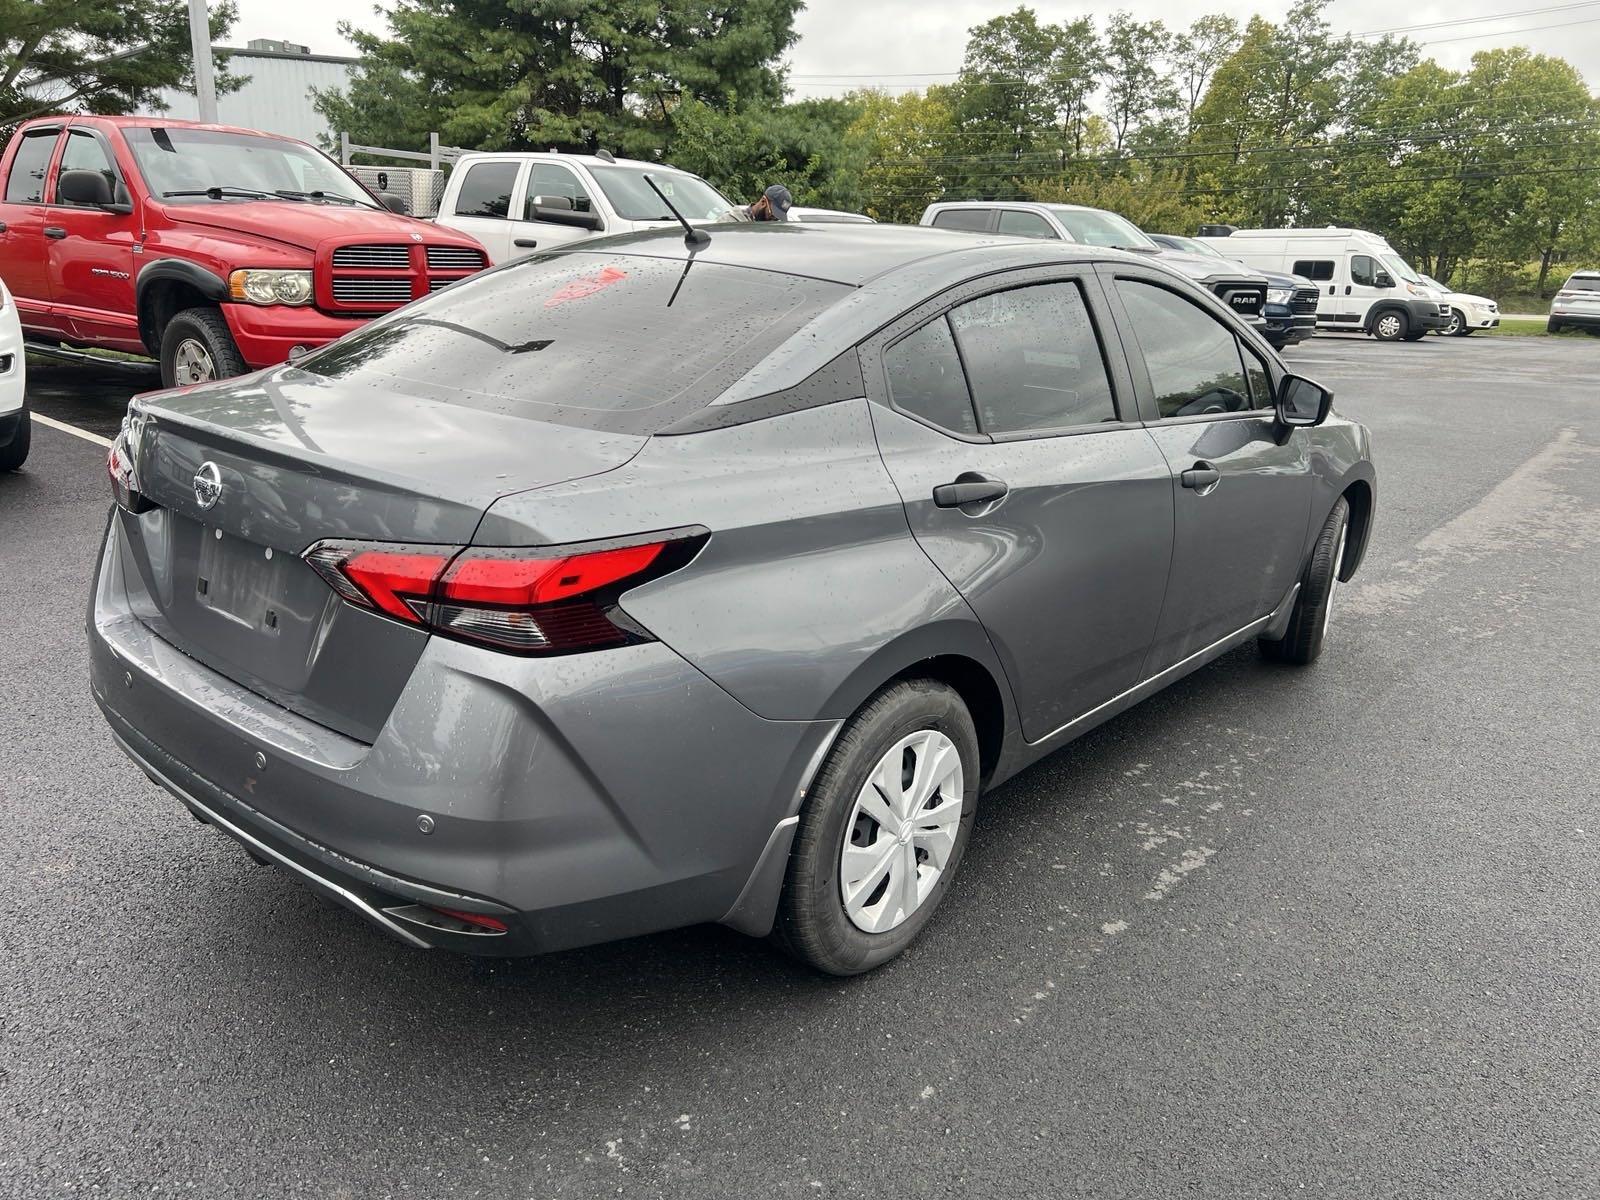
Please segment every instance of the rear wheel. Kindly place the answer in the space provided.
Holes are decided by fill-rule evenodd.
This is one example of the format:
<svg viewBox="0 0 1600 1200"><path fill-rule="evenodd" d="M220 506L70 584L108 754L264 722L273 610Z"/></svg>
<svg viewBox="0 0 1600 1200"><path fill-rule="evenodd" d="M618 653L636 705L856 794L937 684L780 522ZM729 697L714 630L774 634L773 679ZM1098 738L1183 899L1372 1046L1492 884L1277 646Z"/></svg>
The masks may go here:
<svg viewBox="0 0 1600 1200"><path fill-rule="evenodd" d="M163 382L166 386L184 386L243 374L248 370L220 310L208 307L194 307L180 312L171 319L163 333L160 349L160 365Z"/></svg>
<svg viewBox="0 0 1600 1200"><path fill-rule="evenodd" d="M1409 322L1402 312L1390 309L1380 313L1373 322L1372 327L1373 336L1382 341L1390 341L1399 340L1406 336L1409 330Z"/></svg>
<svg viewBox="0 0 1600 1200"><path fill-rule="evenodd" d="M0 471L6 472L18 470L24 463L29 455L31 440L31 420L29 407L25 402L18 416L18 424L11 441L0 449Z"/></svg>
<svg viewBox="0 0 1600 1200"><path fill-rule="evenodd" d="M1258 643L1263 656L1271 660L1300 665L1313 663L1320 654L1328 630L1349 523L1349 502L1342 496L1335 504L1318 536L1301 582L1301 586L1284 637L1274 640L1260 639Z"/></svg>
<svg viewBox="0 0 1600 1200"><path fill-rule="evenodd" d="M1547 322L1547 333L1552 334L1557 334L1563 331L1563 327L1562 323L1554 318L1550 318Z"/></svg>
<svg viewBox="0 0 1600 1200"><path fill-rule="evenodd" d="M898 955L926 924L945 893L963 855L976 809L979 768L978 742L972 719L960 697L949 687L926 679L889 685L851 718L822 768L801 811L773 937L787 951L820 971L843 976L865 972Z"/></svg>

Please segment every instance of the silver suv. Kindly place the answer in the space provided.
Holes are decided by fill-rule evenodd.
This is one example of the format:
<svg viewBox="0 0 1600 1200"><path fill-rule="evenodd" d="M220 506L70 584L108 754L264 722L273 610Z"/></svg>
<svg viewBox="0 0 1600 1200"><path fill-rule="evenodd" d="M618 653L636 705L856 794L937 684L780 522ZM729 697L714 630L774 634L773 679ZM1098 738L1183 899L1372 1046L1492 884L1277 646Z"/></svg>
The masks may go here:
<svg viewBox="0 0 1600 1200"><path fill-rule="evenodd" d="M1149 255L1209 290L1244 321L1258 330L1264 329L1269 280L1254 269L1226 260L1219 266L1218 257L1164 247L1117 213L1085 206L1052 203L967 201L934 203L926 209L919 224L940 228L1059 240Z"/></svg>
<svg viewBox="0 0 1600 1200"><path fill-rule="evenodd" d="M1600 270L1580 270L1571 275L1553 299L1547 325L1548 333L1558 333L1570 328L1577 329L1600 330Z"/></svg>

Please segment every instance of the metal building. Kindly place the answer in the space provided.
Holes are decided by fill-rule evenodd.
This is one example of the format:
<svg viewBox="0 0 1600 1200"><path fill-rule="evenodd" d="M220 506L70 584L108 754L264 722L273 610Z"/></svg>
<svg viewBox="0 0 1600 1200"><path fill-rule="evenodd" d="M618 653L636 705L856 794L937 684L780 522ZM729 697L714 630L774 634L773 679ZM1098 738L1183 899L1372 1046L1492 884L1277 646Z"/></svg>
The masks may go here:
<svg viewBox="0 0 1600 1200"><path fill-rule="evenodd" d="M316 145L335 145L337 134L314 109L311 89L347 89L355 58L311 54L308 47L270 39L252 39L245 48L214 47L214 53L230 54L228 69L233 76L249 79L238 91L218 96L218 119L221 123L291 136ZM167 107L161 115L190 120L198 119L197 100L192 92L169 89L160 94Z"/></svg>

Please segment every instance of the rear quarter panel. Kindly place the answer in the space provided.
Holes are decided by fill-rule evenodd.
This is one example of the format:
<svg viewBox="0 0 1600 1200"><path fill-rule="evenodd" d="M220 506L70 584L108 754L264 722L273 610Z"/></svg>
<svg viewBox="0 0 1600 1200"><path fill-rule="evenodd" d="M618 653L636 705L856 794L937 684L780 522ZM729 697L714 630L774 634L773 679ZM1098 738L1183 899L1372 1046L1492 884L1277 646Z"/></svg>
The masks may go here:
<svg viewBox="0 0 1600 1200"><path fill-rule="evenodd" d="M711 529L711 538L692 565L627 594L622 605L629 614L757 714L773 720L845 718L890 677L935 654L959 654L981 663L998 683L1004 679L986 635L971 611L913 540L898 496L879 456L865 399L845 401L726 429L654 439L632 462L605 475L508 497L491 507L475 541L491 545L550 545L696 524Z"/></svg>

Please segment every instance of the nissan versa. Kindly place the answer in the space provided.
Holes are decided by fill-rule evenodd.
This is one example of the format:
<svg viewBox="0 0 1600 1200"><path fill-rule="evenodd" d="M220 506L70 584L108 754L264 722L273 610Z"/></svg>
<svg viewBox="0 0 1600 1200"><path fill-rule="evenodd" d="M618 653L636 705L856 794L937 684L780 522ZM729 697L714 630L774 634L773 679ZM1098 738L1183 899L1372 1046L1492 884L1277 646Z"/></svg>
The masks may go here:
<svg viewBox="0 0 1600 1200"><path fill-rule="evenodd" d="M707 921L766 936L823 971L849 975L891 959L926 925L960 865L980 793L1209 660L1253 639L1272 660L1309 664L1322 650L1336 585L1359 567L1374 515L1367 430L1330 413L1330 393L1294 374L1213 296L1147 257L1071 244L902 227L770 224L642 233L520 259L412 304L288 366L137 399L108 459L114 499L89 612L94 693L126 752L196 815L408 943L480 954L528 954Z"/></svg>

